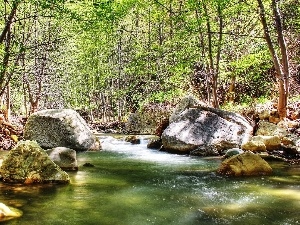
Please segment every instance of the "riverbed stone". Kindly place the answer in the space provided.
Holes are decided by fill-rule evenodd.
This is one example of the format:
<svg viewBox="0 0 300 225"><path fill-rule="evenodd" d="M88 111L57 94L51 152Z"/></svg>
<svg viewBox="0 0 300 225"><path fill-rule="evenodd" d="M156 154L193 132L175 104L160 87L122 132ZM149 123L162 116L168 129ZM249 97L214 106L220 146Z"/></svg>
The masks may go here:
<svg viewBox="0 0 300 225"><path fill-rule="evenodd" d="M249 140L252 136L253 128L249 122L245 118L238 114L222 110L199 105L191 108L187 108L175 115L173 115L172 122L163 133L161 138L165 149L170 152L179 152L188 153L196 149L201 149L206 152L205 147L210 147L206 149L215 149L219 152L232 148L239 148L241 144ZM203 155L207 155L205 152Z"/></svg>
<svg viewBox="0 0 300 225"><path fill-rule="evenodd" d="M223 161L217 171L218 174L229 176L254 176L265 175L269 175L272 173L272 169L268 163L258 155L250 152L245 152L245 153L233 156Z"/></svg>
<svg viewBox="0 0 300 225"><path fill-rule="evenodd" d="M140 134L138 135L145 134L156 135L160 136L162 132L165 128L166 123L172 112L173 108L171 104L159 103L150 103L152 104L147 104L142 107L141 109L134 112L129 115L127 120L125 124L124 133L133 134Z"/></svg>
<svg viewBox="0 0 300 225"><path fill-rule="evenodd" d="M136 137L138 136L132 135L127 136L125 137L125 141L130 143L133 144L140 144L141 141L140 138Z"/></svg>
<svg viewBox="0 0 300 225"><path fill-rule="evenodd" d="M251 140L247 141L247 142L242 144L241 148L244 150L247 150L255 152L261 152L266 151L266 146L263 141L262 139L256 138L252 138Z"/></svg>
<svg viewBox="0 0 300 225"><path fill-rule="evenodd" d="M1 222L11 219L16 218L22 216L23 213L19 210L15 208L8 206L3 203L0 203L0 222Z"/></svg>
<svg viewBox="0 0 300 225"><path fill-rule="evenodd" d="M28 184L35 183L69 183L70 179L68 174L65 172L51 160L46 152L34 141L21 141L12 149L4 160L0 169L0 173L2 178L4 182L13 183L24 183Z"/></svg>
<svg viewBox="0 0 300 225"><path fill-rule="evenodd" d="M214 146L208 145L203 145L198 147L194 150L190 151L190 156L196 156L203 157L212 156L216 156L220 155L219 151Z"/></svg>
<svg viewBox="0 0 300 225"><path fill-rule="evenodd" d="M258 128L255 135L268 136L276 136L280 139L281 143L281 146L290 148L291 147L296 146L296 150L300 152L300 140L299 135L292 133L287 130L289 129L288 122L290 121L280 121L277 125L264 121L260 121L258 125Z"/></svg>
<svg viewBox="0 0 300 225"><path fill-rule="evenodd" d="M72 149L64 147L57 147L55 148L46 150L46 152L49 156L50 159L63 170L66 171L74 171L78 170L78 165L76 155L76 151Z"/></svg>
<svg viewBox="0 0 300 225"><path fill-rule="evenodd" d="M268 110L263 110L260 112L258 112L258 116L260 120L268 120L270 116L270 111Z"/></svg>
<svg viewBox="0 0 300 225"><path fill-rule="evenodd" d="M226 150L226 152L224 156L224 158L229 158L235 155L241 154L245 152L241 149L237 148L233 148L231 149Z"/></svg>
<svg viewBox="0 0 300 225"><path fill-rule="evenodd" d="M147 148L152 149L160 149L162 146L162 142L160 138L153 138L149 140L147 146Z"/></svg>
<svg viewBox="0 0 300 225"><path fill-rule="evenodd" d="M258 124L258 128L255 134L255 135L268 136L277 136L281 139L289 134L287 130L275 124L265 121L260 121Z"/></svg>
<svg viewBox="0 0 300 225"><path fill-rule="evenodd" d="M97 151L101 149L101 146L99 141L93 133L92 133L84 119L75 111L71 109L51 109L39 111L30 115L25 126L24 133L24 138L27 140L36 140L41 147L46 149L58 147L65 147L73 149L77 151L83 151L92 150Z"/></svg>
<svg viewBox="0 0 300 225"><path fill-rule="evenodd" d="M266 150L270 151L274 150L278 150L281 146L281 141L279 137L277 136L263 136L259 135L261 136L255 136L252 138L256 138L254 137L261 139L265 145L266 146Z"/></svg>
<svg viewBox="0 0 300 225"><path fill-rule="evenodd" d="M242 149L244 150L257 151L269 151L278 150L281 146L281 141L279 137L277 136L267 136L257 135L259 136L254 136L247 142L242 145Z"/></svg>

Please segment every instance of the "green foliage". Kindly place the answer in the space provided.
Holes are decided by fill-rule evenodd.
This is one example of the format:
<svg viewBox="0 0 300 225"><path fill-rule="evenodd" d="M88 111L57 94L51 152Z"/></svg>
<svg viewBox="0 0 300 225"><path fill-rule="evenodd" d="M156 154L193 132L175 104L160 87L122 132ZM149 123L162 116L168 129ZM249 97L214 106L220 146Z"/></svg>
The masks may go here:
<svg viewBox="0 0 300 225"><path fill-rule="evenodd" d="M164 92L163 91L156 93L154 93L150 96L149 97L145 103L142 104L149 103L157 103L172 102L177 99L179 99L184 96L184 91L183 93L182 89L175 89L177 90L172 90Z"/></svg>
<svg viewBox="0 0 300 225"><path fill-rule="evenodd" d="M36 82L34 73L42 68L35 68L34 61L41 57L37 52L42 52L42 47L35 47L36 42L42 45L52 40L47 52L49 59L47 63L51 79L46 79L43 88L48 97L41 97L47 106L57 98L47 90L59 90L59 99L64 107L69 107L93 109L109 107L115 116L117 108L126 107L135 110L145 103L169 101L195 89L191 81L195 71L194 64L201 64L206 68L198 81L206 94L211 90L211 83L206 87L207 79L211 79L209 48L209 35L211 35L211 46L214 68L217 63L218 49L220 49L220 70L218 76L219 98L224 99L228 90L231 77L236 77L236 96L235 101L248 102L261 96L267 97L273 89L274 83L271 58L266 47L256 9L256 2L220 0L153 1L135 0L95 0L91 1L63 0L33 0L21 4L18 15L27 15L28 20L14 24L15 31L12 51L15 56L19 52L25 52L25 68L31 68L31 85ZM292 30L299 27L299 7L296 0L288 0L288 3L282 3L286 29ZM12 82L15 88L22 85L22 70L16 71ZM40 24L34 32L33 16L34 12L29 9L37 9ZM28 34L28 40L35 38L33 42L21 40L24 32ZM221 41L219 34L221 17L223 21L222 29L223 35ZM0 49L0 55L2 60L4 55L4 44ZM211 33L207 34L207 25L209 21ZM51 31L46 29L48 22L52 27ZM22 96L22 92L16 88L20 92L14 96ZM2 12L5 6L1 3ZM10 58L11 63L16 58ZM5 21L1 21L2 28Z"/></svg>

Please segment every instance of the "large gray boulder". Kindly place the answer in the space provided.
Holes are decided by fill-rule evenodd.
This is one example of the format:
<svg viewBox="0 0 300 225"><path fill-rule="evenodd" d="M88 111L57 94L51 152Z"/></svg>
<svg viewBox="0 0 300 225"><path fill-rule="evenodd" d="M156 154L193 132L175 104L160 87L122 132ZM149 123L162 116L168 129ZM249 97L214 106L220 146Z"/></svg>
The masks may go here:
<svg viewBox="0 0 300 225"><path fill-rule="evenodd" d="M202 103L197 99L193 96L192 95L188 95L186 96L185 96L179 101L174 110L169 119L169 123L175 122L173 121L176 120L177 116L186 109L201 105Z"/></svg>
<svg viewBox="0 0 300 225"><path fill-rule="evenodd" d="M209 155L205 152L207 148L212 153L220 152L227 149L234 148L238 148L252 137L253 128L249 122L245 118L238 114L221 110L199 105L184 109L178 114L172 116L172 122L162 134L162 142L165 150L172 152L177 152L188 153L192 151L194 155Z"/></svg>
<svg viewBox="0 0 300 225"><path fill-rule="evenodd" d="M91 131L88 126L84 119L75 111L71 109L52 109L48 110L44 110L34 113L29 117L25 126L24 133L24 138L27 140L36 140L41 147L46 149L58 147L65 147L73 149L77 151L96 150L100 150L101 146L99 141Z"/></svg>
<svg viewBox="0 0 300 225"><path fill-rule="evenodd" d="M69 175L60 168L52 161L44 150L34 141L21 141L12 149L4 160L0 169L0 175L4 182L13 183L24 183L28 184L35 183L69 183L70 180Z"/></svg>

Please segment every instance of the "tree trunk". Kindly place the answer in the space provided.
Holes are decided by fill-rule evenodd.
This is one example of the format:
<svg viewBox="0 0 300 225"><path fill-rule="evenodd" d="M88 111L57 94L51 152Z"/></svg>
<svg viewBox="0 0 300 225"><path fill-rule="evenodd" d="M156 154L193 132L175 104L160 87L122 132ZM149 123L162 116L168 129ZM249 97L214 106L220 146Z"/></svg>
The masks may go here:
<svg viewBox="0 0 300 225"><path fill-rule="evenodd" d="M4 116L6 120L7 121L8 121L9 123L11 110L10 105L10 87L9 83L6 87L6 102L4 110Z"/></svg>
<svg viewBox="0 0 300 225"><path fill-rule="evenodd" d="M278 38L278 43L280 48L281 56L281 78L282 78L279 82L279 86L281 90L279 90L278 112L281 118L285 118L287 115L287 109L289 90L289 61L287 51L286 43L284 38L282 24L279 6L279 1L275 0L272 0L272 7Z"/></svg>
<svg viewBox="0 0 300 225"><path fill-rule="evenodd" d="M208 45L209 65L209 73L212 78L211 81L212 81L211 86L212 84L211 90L212 88L212 103L213 107L218 108L219 108L219 105L217 93L218 86L219 66L221 54L221 52L223 33L223 21L221 8L219 5L217 10L219 23L219 31L218 36L217 51L215 61L215 65L214 62L213 49L211 24L210 23L210 19L206 5L204 2L203 7L206 20L207 29L208 37Z"/></svg>
<svg viewBox="0 0 300 225"><path fill-rule="evenodd" d="M6 37L8 32L9 32L11 28L11 24L12 24L17 11L17 6L18 8L19 1L14 1L12 5L12 7L9 15L7 19L6 20L5 26L4 27L1 33L0 38L0 44L2 44L4 42L5 38Z"/></svg>
<svg viewBox="0 0 300 225"><path fill-rule="evenodd" d="M11 32L9 28L9 31L6 33L4 55L2 63L2 66L0 74L0 96L4 93L5 89L5 83L7 72L8 67L9 65L11 42Z"/></svg>
<svg viewBox="0 0 300 225"><path fill-rule="evenodd" d="M275 23L276 27L276 31L278 39L278 42L281 53L281 62L275 50L274 42L272 41L269 29L267 22L265 9L262 0L258 0L258 4L260 12L259 14L261 22L262 23L265 37L270 53L272 57L276 73L275 75L278 81L278 90L279 94L277 107L278 113L281 119L285 118L287 115L287 107L289 91L289 68L288 57L286 48L286 44L284 38L281 19L280 15L280 11L278 6L278 2L276 0L272 0L272 5L271 3Z"/></svg>
<svg viewBox="0 0 300 225"><path fill-rule="evenodd" d="M230 88L229 86L228 95L227 93L228 98L227 98L229 103L233 103L235 98L235 89L236 77L235 75L231 77Z"/></svg>
<svg viewBox="0 0 300 225"><path fill-rule="evenodd" d="M209 72L208 72L210 77L213 76L214 76L214 67L212 51L212 36L210 23L206 6L207 5L203 4L203 7L206 19L207 32L208 38L208 48L209 66ZM208 103L209 102L210 104L212 100L212 105L214 105L214 93L213 96L213 100L210 99L210 94L209 95ZM208 93L211 93L210 92L210 90L208 88ZM212 91L213 93L215 92L213 91ZM212 81L213 83L213 78Z"/></svg>

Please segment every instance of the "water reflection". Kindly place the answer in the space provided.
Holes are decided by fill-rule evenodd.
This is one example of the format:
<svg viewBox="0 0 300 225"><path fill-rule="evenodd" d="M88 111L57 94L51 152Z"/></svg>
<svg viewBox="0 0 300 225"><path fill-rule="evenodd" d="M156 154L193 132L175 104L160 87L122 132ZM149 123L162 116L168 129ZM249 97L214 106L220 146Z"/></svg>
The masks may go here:
<svg viewBox="0 0 300 225"><path fill-rule="evenodd" d="M82 153L78 155L79 172L70 172L71 184L67 185L28 186L10 185L1 184L0 198L7 204L21 209L24 213L22 217L5 223L10 224L76 224L101 224L105 225L118 224L127 225L170 224L177 225L206 224L299 224L300 197L299 192L300 188L299 179L300 174L296 167L292 168L283 164L274 164L275 172L274 176L266 177L238 178L227 178L218 176L214 172L220 163L219 159L210 159L192 158L180 155L174 155L147 149L145 140L141 145L135 145L110 137L100 139L105 150L101 152ZM95 167L83 167L83 163L91 163Z"/></svg>

